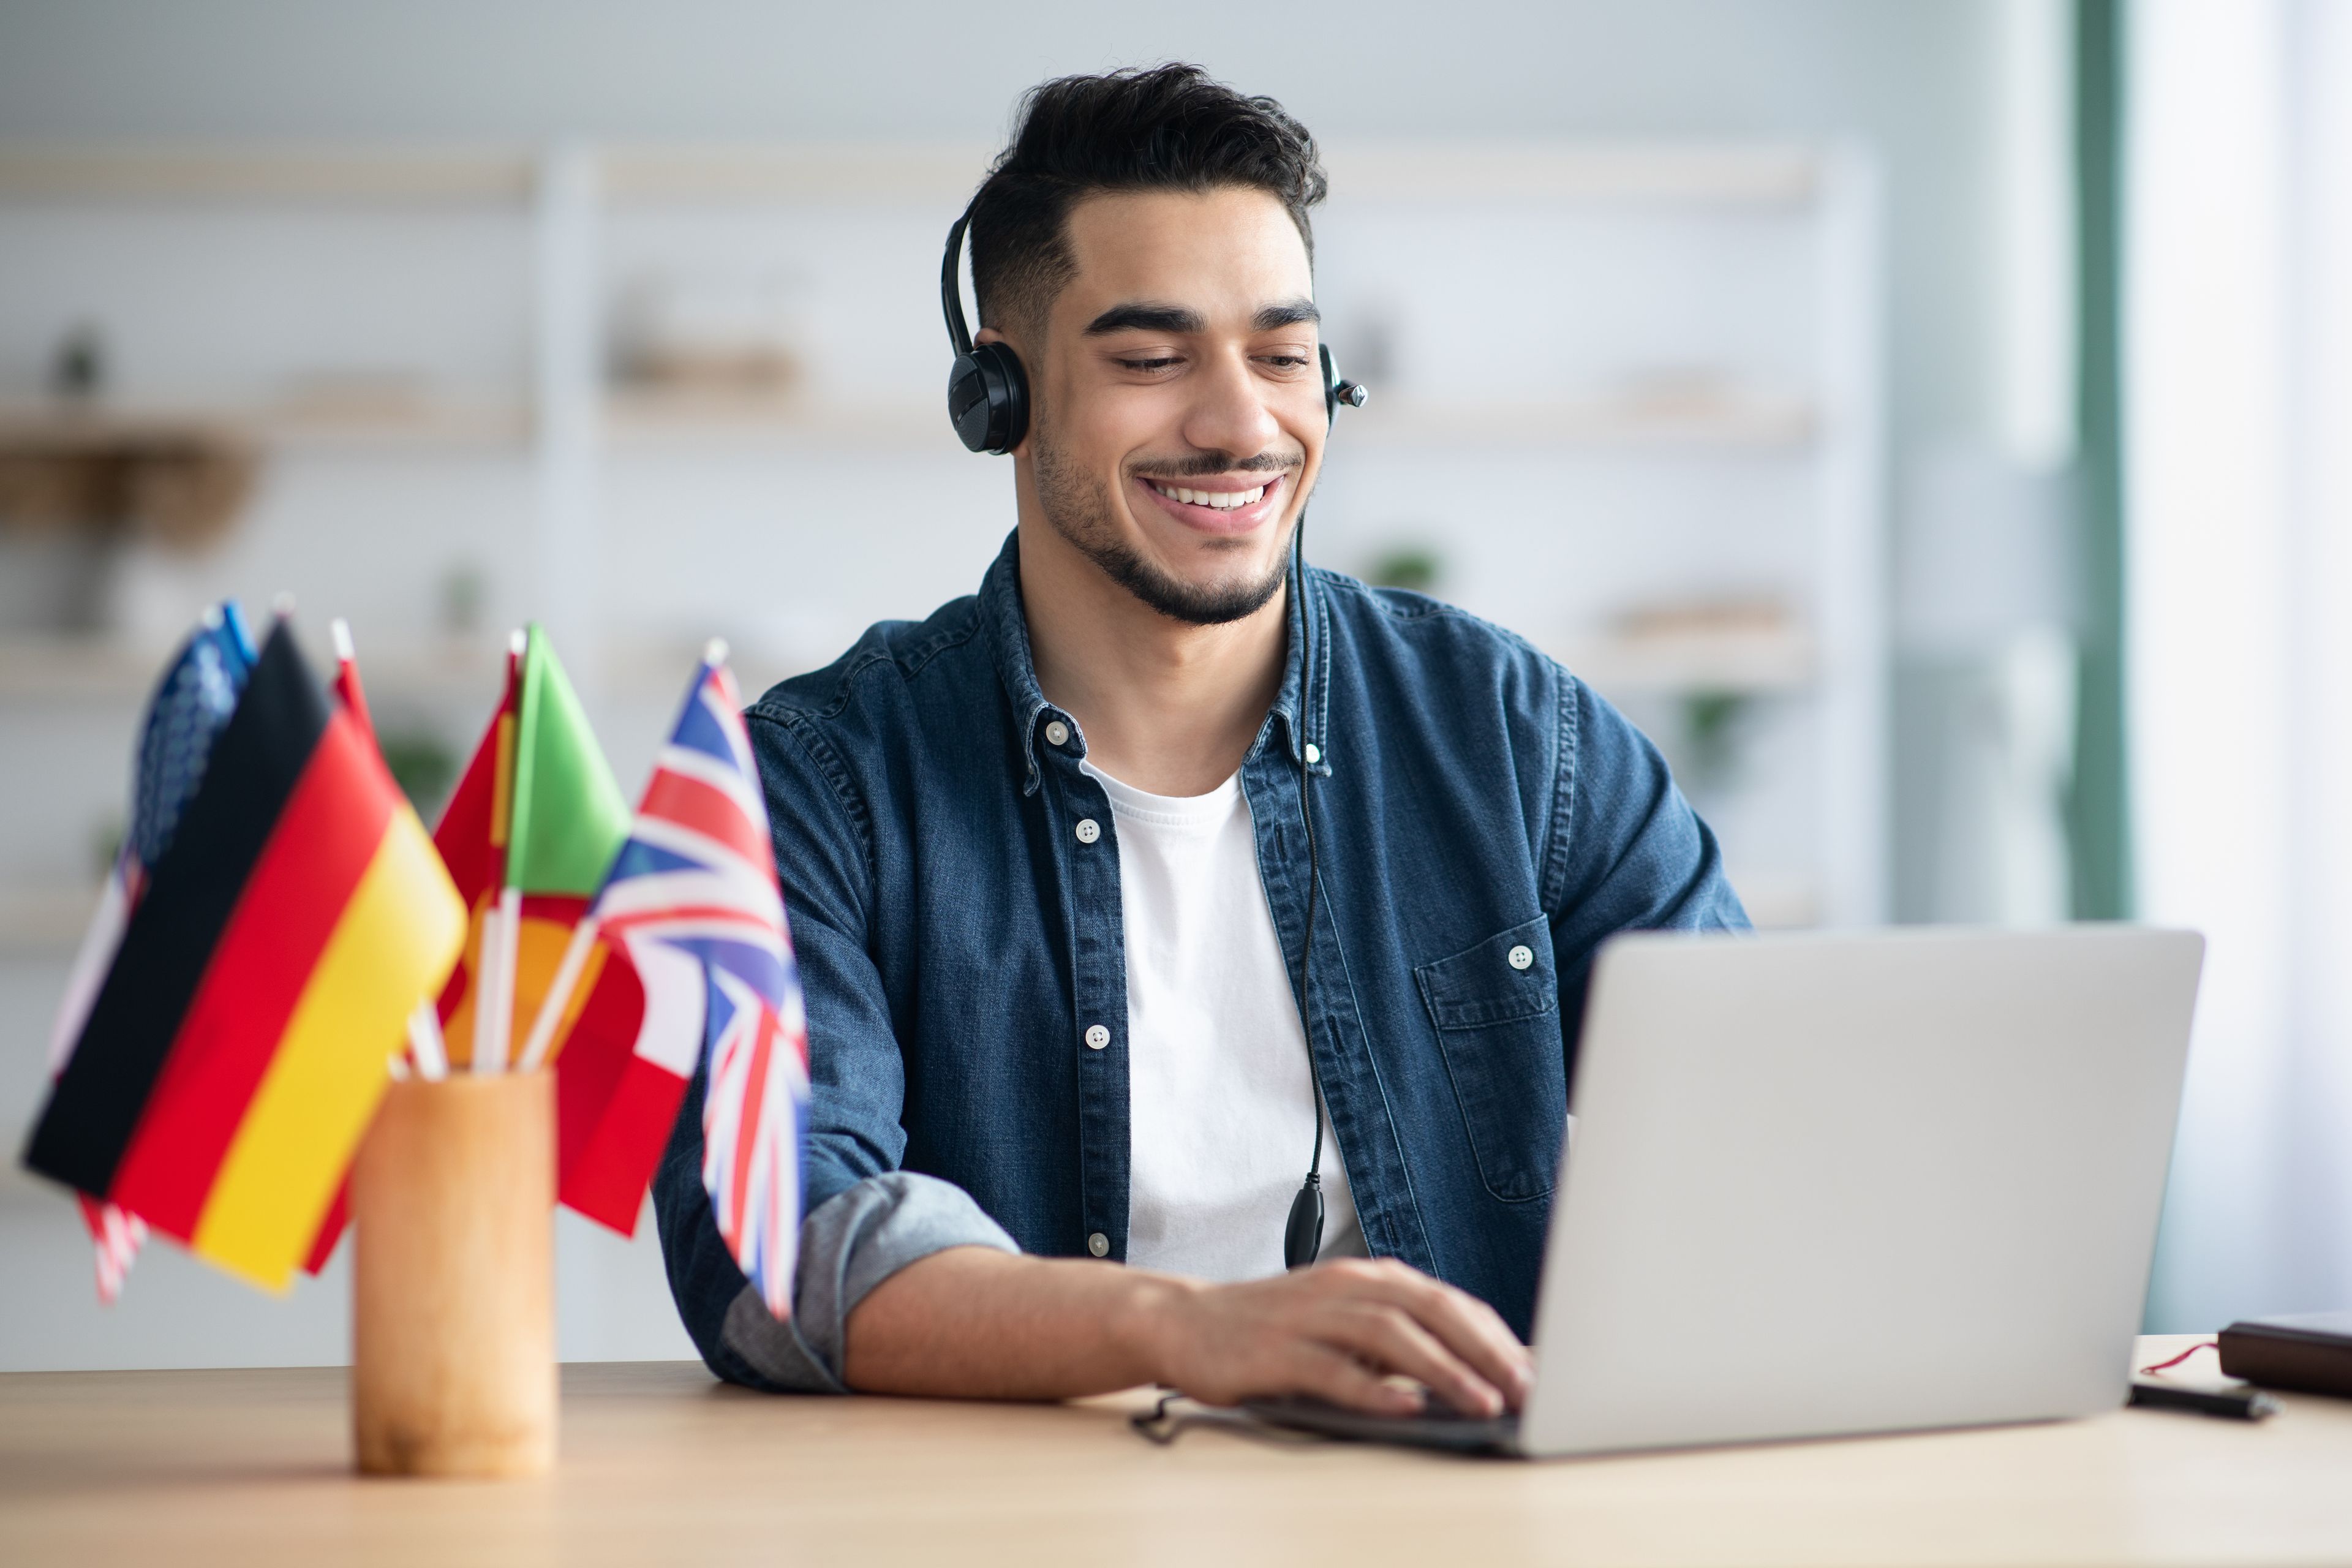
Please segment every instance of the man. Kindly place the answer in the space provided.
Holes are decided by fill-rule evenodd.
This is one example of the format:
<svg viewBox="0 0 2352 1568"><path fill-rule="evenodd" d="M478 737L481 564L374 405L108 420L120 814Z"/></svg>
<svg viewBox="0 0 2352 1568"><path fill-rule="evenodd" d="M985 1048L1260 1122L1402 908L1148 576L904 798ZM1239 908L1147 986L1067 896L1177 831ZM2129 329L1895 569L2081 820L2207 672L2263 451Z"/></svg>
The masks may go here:
<svg viewBox="0 0 2352 1568"><path fill-rule="evenodd" d="M1212 1402L1303 1392L1376 1413L1412 1412L1426 1389L1475 1415L1517 1405L1580 1004L1594 948L1619 929L1744 925L1714 844L1647 743L1610 707L1523 641L1436 602L1291 565L1328 435L1307 214L1326 188L1311 137L1280 108L1177 66L1043 85L969 214L982 342L1005 344L1026 376L1029 418L1012 447L1018 525L979 591L921 623L877 625L830 668L779 684L750 710L807 1000L814 1087L795 1317L774 1323L719 1245L701 1185L698 1082L656 1185L667 1268L686 1326L719 1375L760 1387L1051 1399L1158 1381ZM1329 1207L1321 1263L1285 1271L1286 1221L1311 1164Z"/></svg>

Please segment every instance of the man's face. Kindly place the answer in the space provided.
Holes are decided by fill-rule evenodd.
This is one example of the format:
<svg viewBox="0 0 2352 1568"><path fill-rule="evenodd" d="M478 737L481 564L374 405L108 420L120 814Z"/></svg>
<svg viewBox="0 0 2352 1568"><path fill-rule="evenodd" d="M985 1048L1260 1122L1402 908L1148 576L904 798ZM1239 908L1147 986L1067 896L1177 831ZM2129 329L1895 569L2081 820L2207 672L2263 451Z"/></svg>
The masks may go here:
<svg viewBox="0 0 2352 1568"><path fill-rule="evenodd" d="M1033 380L1033 427L1022 449L1032 459L1038 505L1055 531L1157 612L1204 626L1238 619L1266 605L1283 583L1287 545L1318 468L1327 427L1311 271L1303 240L1279 201L1255 189L1224 188L1200 195L1160 192L1094 195L1072 209L1067 233L1076 273L1050 306L1043 345L1019 344Z"/></svg>

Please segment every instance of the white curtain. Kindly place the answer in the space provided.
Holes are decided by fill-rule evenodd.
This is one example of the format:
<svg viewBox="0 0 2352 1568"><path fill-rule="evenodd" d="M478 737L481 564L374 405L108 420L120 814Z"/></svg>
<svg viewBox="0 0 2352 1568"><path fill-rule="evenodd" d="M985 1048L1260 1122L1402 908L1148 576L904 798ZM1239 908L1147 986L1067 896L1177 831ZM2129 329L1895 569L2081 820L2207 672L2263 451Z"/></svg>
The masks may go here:
<svg viewBox="0 0 2352 1568"><path fill-rule="evenodd" d="M2352 0L2138 0L2127 16L2124 390L2130 756L2140 914L2208 933L2208 961L2148 1319L2151 1330L2202 1331L2252 1314L2352 1306Z"/></svg>

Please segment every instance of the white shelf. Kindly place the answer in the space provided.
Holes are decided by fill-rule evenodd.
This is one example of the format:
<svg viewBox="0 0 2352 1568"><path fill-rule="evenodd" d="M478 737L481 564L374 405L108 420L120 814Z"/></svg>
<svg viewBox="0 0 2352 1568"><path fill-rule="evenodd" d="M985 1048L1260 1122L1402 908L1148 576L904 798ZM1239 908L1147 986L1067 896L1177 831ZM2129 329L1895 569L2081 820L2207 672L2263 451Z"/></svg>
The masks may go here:
<svg viewBox="0 0 2352 1568"><path fill-rule="evenodd" d="M281 404L261 405L247 416L257 438L272 448L300 452L343 450L431 453L453 450L522 450L530 445L535 424L531 412L521 401L446 402L434 399L413 406L373 409Z"/></svg>
<svg viewBox="0 0 2352 1568"><path fill-rule="evenodd" d="M0 639L0 703L142 702L152 689L172 650L134 647L102 636L21 636ZM506 658L503 638L439 638L409 644L367 641L359 648L362 676L372 699L397 698L431 701L478 702L486 716L495 702ZM576 677L599 676L598 689L617 698L669 700L682 695L701 647L699 641L646 642L606 639L595 652L596 665L577 655L565 660ZM789 668L769 669L775 658L756 650L751 662L771 679L825 662L824 658L784 659ZM315 663L328 653L322 626L310 621L300 626L307 651Z"/></svg>
<svg viewBox="0 0 2352 1568"><path fill-rule="evenodd" d="M1663 409L1602 400L1491 405L1391 405L1349 415L1337 438L1351 450L1454 448L1561 452L1649 450L1800 453L1813 441L1814 419L1809 403L1790 397L1705 408ZM534 440L535 416L520 402L426 402L409 408L312 407L290 403L130 408L71 419L94 435L206 430L251 441L270 451L301 455L339 452L427 457L477 451L524 451ZM941 406L831 404L803 395L778 398L618 390L604 398L599 423L604 445L618 452L695 448L956 450ZM0 408L0 432L56 416L50 411L22 405Z"/></svg>
<svg viewBox="0 0 2352 1568"><path fill-rule="evenodd" d="M1574 674L1605 694L1728 695L1772 695L1810 689L1817 677L1816 651L1810 638L1796 631L1737 631L1642 637L1609 636L1562 638L1554 654Z"/></svg>
<svg viewBox="0 0 2352 1568"><path fill-rule="evenodd" d="M1675 405L1614 397L1486 405L1373 401L1342 423L1338 438L1360 449L1372 446L1480 447L1801 449L1811 442L1816 421L1811 405L1801 397L1756 397Z"/></svg>
<svg viewBox="0 0 2352 1568"><path fill-rule="evenodd" d="M229 143L209 145L0 143L0 200L166 201L524 205L539 189L544 165L538 152L518 147L386 148ZM1812 200L1822 183L1820 154L1806 147L1672 142L1619 145L1474 142L1398 143L1338 142L1326 144L1326 163L1354 197L1424 202L1617 202L1630 200L1742 205L1788 205ZM961 204L981 181L996 149L981 143L616 144L600 150L604 199L620 204L901 205L912 201Z"/></svg>
<svg viewBox="0 0 2352 1568"><path fill-rule="evenodd" d="M1822 903L1817 888L1802 876L1735 873L1734 885L1754 926L1763 931L1803 928L1819 924L1822 917Z"/></svg>
<svg viewBox="0 0 2352 1568"><path fill-rule="evenodd" d="M137 647L102 636L22 636L0 639L0 700L47 701L98 700L141 701L152 691L172 650ZM505 657L502 641L482 638L398 647L362 647L362 673L371 694L430 697L481 691L486 712L494 700ZM326 654L322 626L304 627L314 660Z"/></svg>
<svg viewBox="0 0 2352 1568"><path fill-rule="evenodd" d="M268 144L188 146L29 144L0 144L0 199L118 202L190 201L260 204L357 202L402 204L521 205L535 189L540 160L523 150L322 148Z"/></svg>
<svg viewBox="0 0 2352 1568"><path fill-rule="evenodd" d="M604 199L617 205L804 205L860 206L937 203L961 208L979 184L997 150L977 143L823 144L617 146L599 155Z"/></svg>
<svg viewBox="0 0 2352 1568"><path fill-rule="evenodd" d="M16 637L0 640L0 700L53 701L133 700L142 695L155 681L163 655L145 653L105 638L88 637Z"/></svg>
<svg viewBox="0 0 2352 1568"><path fill-rule="evenodd" d="M1344 141L1327 144L1324 157L1337 188L1343 184L1351 199L1447 203L1507 201L1510 203L1654 201L1753 206L1793 205L1814 198L1821 184L1821 156L1810 147L1682 142L1618 144L1442 142L1349 143Z"/></svg>
<svg viewBox="0 0 2352 1568"><path fill-rule="evenodd" d="M0 958L69 958L77 952L99 902L97 888L0 887Z"/></svg>
<svg viewBox="0 0 2352 1568"><path fill-rule="evenodd" d="M946 417L945 405L844 405L801 395L782 397L623 389L609 391L603 405L602 428L607 444L617 451L719 447L725 448L827 449L836 447L960 450Z"/></svg>
<svg viewBox="0 0 2352 1568"><path fill-rule="evenodd" d="M1478 405L1397 403L1372 405L1346 416L1336 437L1350 449L1462 447L1538 450L1690 449L1799 451L1811 445L1816 422L1811 404L1802 399L1755 397L1708 405L1663 405L1622 398ZM940 408L931 405L833 405L803 395L773 398L620 389L605 400L603 425L609 442L619 449L710 445L791 449L855 447L951 450L952 437Z"/></svg>
<svg viewBox="0 0 2352 1568"><path fill-rule="evenodd" d="M0 441L32 440L46 446L97 446L129 441L209 437L292 450L347 447L396 451L430 451L447 448L522 448L532 437L532 415L520 402L420 399L372 405L292 401L256 403L121 405L107 402L88 407L53 403L0 402Z"/></svg>

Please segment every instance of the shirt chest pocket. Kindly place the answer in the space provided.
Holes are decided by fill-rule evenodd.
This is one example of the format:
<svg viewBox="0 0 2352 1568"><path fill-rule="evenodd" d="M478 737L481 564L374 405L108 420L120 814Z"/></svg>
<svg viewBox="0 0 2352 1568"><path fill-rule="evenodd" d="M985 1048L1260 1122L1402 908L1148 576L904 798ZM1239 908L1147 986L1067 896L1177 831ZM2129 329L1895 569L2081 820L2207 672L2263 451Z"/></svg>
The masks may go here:
<svg viewBox="0 0 2352 1568"><path fill-rule="evenodd" d="M1482 1179L1494 1196L1514 1202L1543 1197L1553 1188L1565 1117L1566 1086L1557 977L1547 921L1541 916L1499 933L1459 953L1415 967L1415 977L1433 1020Z"/></svg>

